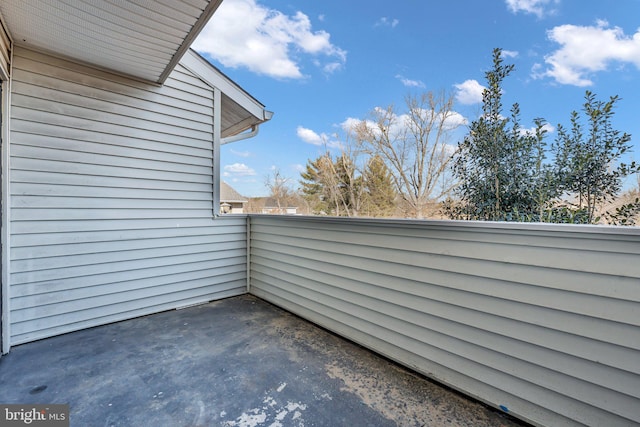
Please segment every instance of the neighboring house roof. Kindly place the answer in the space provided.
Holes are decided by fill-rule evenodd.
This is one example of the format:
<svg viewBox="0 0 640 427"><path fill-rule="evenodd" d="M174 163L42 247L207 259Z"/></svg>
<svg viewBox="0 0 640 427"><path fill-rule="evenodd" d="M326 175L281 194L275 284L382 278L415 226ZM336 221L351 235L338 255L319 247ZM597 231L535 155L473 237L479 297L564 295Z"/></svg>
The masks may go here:
<svg viewBox="0 0 640 427"><path fill-rule="evenodd" d="M272 113L265 110L264 106L189 47L223 0L146 0L142 2L125 1L109 2L102 0L61 1L57 0L31 0L9 1L1 0L0 5L0 14L14 44L34 50L50 53L63 58L140 80L162 84L179 62L204 81L222 92L220 133L222 138L229 138L250 129L257 132L257 126L271 118Z"/></svg>
<svg viewBox="0 0 640 427"><path fill-rule="evenodd" d="M32 49L55 53L69 59L155 83L163 83L223 0L174 0L170 2L155 0L140 2L127 1L109 2L102 0L86 0L74 2L55 0L18 0L0 2L0 10L15 43Z"/></svg>
<svg viewBox="0 0 640 427"><path fill-rule="evenodd" d="M226 182L222 181L220 187L220 202L237 203L247 203L248 199L241 195L234 189L229 185Z"/></svg>

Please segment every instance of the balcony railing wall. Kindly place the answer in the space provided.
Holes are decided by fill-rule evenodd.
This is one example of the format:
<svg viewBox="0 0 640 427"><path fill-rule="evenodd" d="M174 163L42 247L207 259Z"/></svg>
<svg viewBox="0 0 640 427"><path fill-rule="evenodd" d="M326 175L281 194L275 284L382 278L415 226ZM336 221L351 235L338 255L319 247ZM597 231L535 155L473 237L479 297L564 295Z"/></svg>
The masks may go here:
<svg viewBox="0 0 640 427"><path fill-rule="evenodd" d="M353 219L267 216L252 216L250 229L251 292L441 382L537 425L626 426L640 422L640 230L628 228Z"/></svg>

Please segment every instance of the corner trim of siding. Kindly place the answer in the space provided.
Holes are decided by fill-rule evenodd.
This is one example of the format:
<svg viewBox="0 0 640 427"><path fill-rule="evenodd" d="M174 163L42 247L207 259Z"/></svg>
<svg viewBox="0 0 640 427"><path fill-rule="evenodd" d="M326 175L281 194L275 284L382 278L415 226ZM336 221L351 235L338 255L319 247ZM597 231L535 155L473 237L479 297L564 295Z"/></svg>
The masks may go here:
<svg viewBox="0 0 640 427"><path fill-rule="evenodd" d="M9 294L10 288L9 284L10 278L10 208L9 204L10 200L10 124L11 84L11 78L2 82L1 109L1 138L2 172L0 180L0 189L2 201L0 227L1 254L0 266L1 264L1 288L0 292L1 296L1 341L1 353L4 354L8 353L10 349L10 317Z"/></svg>

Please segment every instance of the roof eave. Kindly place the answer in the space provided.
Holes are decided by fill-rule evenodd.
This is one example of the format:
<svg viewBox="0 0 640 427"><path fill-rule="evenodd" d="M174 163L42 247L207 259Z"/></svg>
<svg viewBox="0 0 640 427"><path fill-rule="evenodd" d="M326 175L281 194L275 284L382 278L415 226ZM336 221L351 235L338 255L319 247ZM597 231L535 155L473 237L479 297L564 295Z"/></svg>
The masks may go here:
<svg viewBox="0 0 640 427"><path fill-rule="evenodd" d="M193 26L191 30L175 53L158 79L158 84L163 84L179 62L189 49L193 42L211 18L222 2L224 0L212 0L207 6L200 17Z"/></svg>
<svg viewBox="0 0 640 427"><path fill-rule="evenodd" d="M189 70L205 82L210 86L219 89L228 99L247 112L248 115L242 121L230 124L228 128L223 129L223 137L228 137L237 135L249 129L253 129L272 118L273 112L266 110L264 105L246 91L193 49L189 49L182 59L180 64Z"/></svg>

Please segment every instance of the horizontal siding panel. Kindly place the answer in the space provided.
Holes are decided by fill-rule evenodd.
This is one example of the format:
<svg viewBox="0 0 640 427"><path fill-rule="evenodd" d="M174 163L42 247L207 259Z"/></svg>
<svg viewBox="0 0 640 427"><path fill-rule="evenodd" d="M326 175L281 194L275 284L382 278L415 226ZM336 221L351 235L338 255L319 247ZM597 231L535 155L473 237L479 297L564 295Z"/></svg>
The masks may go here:
<svg viewBox="0 0 640 427"><path fill-rule="evenodd" d="M12 180L16 186L25 185L28 190L31 186L50 185L49 189L53 192L57 191L66 194L64 188L69 187L84 191L88 188L98 187L105 190L105 194L110 194L124 190L136 191L143 190L169 191L182 194L199 193L210 193L212 189L212 179L208 179L201 183L173 181L153 179L131 178L120 176L100 176L84 175L80 184L78 178L71 174L60 172L37 171L26 169L13 169Z"/></svg>
<svg viewBox="0 0 640 427"><path fill-rule="evenodd" d="M200 201L207 198L211 191L211 185L203 191L170 190L154 188L133 188L127 187L123 188L104 186L100 195L102 199L129 199L138 201L142 201L147 199L168 200L178 203L185 201ZM63 185L36 183L35 184L18 182L12 189L14 197L44 197L45 193L47 198L58 197L86 197L90 198L95 196L95 190L92 186L88 185L81 186L77 185Z"/></svg>
<svg viewBox="0 0 640 427"><path fill-rule="evenodd" d="M160 121L154 121L150 119L160 120L161 116L149 117L142 119L131 118L125 114L119 114L109 113L98 110L92 110L79 106L43 101L37 98L16 95L12 102L12 114L23 119L38 122L48 119L54 123L65 123L67 119L71 122L78 123L89 121L95 125L111 126L111 129L119 128L121 134L126 134L129 128L146 131L152 131L173 136L182 136L212 142L211 130L202 125L198 127L202 129L195 129L175 126L170 123L164 123ZM166 117L167 122L173 121L170 117Z"/></svg>
<svg viewBox="0 0 640 427"><path fill-rule="evenodd" d="M21 206L16 209L46 209L50 210L59 209L79 209L104 210L110 209L135 210L210 210L212 209L211 201L203 200L187 200L181 199L177 200L167 199L147 199L103 197L104 198L88 197L84 200L80 200L76 197L52 196L12 196L12 203L16 206ZM90 202L90 208L87 208L87 202ZM123 217L127 217L126 213Z"/></svg>
<svg viewBox="0 0 640 427"><path fill-rule="evenodd" d="M149 289L153 287L153 294L178 293L185 289L196 289L206 287L217 282L222 278L226 281L238 281L244 279L244 270L235 266L229 266L204 274L192 273L179 276L153 280L149 283L131 282L118 283L117 286L111 285L100 287L84 287L73 290L55 293L48 293L45 305L41 296L17 297L14 302L14 321L17 325L24 320L29 320L35 316L42 317L55 316L76 311L80 304L83 311L103 306L107 296L110 305L142 298L149 294Z"/></svg>
<svg viewBox="0 0 640 427"><path fill-rule="evenodd" d="M246 217L213 219L213 148L213 90L180 66L163 87L148 85L19 48L16 54L15 81L12 90L11 168L10 311L12 345L101 324L234 295L246 292Z"/></svg>
<svg viewBox="0 0 640 427"><path fill-rule="evenodd" d="M85 151L76 143L67 143L63 141L57 141L45 140L43 145L23 145L19 136L13 147L13 154L16 158L35 159L59 162L80 163L103 166L109 166L172 172L189 173L197 175L211 176L211 164L198 157L194 158L189 164L185 162L189 159L185 156L175 156L174 160L169 160L172 156L168 154L163 154L157 159L150 159L143 157L135 157L133 151L125 149L120 156L117 149L100 151L92 144L88 144ZM101 148L113 148L104 146ZM167 157L163 161L162 157Z"/></svg>
<svg viewBox="0 0 640 427"><path fill-rule="evenodd" d="M257 277L271 276L287 286L280 287L286 289L292 286L302 286L317 301L323 300L331 307L345 306L343 311L353 314L359 312L361 317L373 325L378 324L384 325L391 341L399 335L405 335L427 345L464 357L474 354L474 361L538 385L544 384L558 393L567 394L575 388L577 394L584 393L580 398L595 406L604 405L599 400L601 386L620 391L629 396L620 395L614 403L607 404L608 409L629 414L640 396L640 379L629 375L625 371L608 369L576 357L563 357L562 353L542 349L513 337L499 336L474 327L470 324L454 322L444 318L437 318L423 311L424 307L405 311L411 297L401 297L393 296L389 299L376 298L339 287L321 287L315 281L277 271L254 270ZM505 355L493 350L506 343L511 350L512 363L504 363ZM558 370L547 368L556 366Z"/></svg>
<svg viewBox="0 0 640 427"><path fill-rule="evenodd" d="M32 110L16 107L12 109L13 119L37 123L50 122L50 126L54 127L59 126L106 134L111 134L122 137L170 143L179 143L183 145L188 145L203 149L210 149L212 141L211 135L204 132L193 131L180 134L176 132L172 133L168 133L162 132L159 128L148 123L140 123L135 127L88 118L81 118L61 115L51 112L40 110Z"/></svg>
<svg viewBox="0 0 640 427"><path fill-rule="evenodd" d="M22 260L18 259L11 262L12 271L17 274L26 271L34 272L44 270L59 269L71 267L138 260L175 257L187 255L209 254L217 250L223 251L243 248L247 241L237 240L233 241L217 242L202 244L191 244L187 246L176 246L156 247L141 249L129 249L110 252L97 250L93 253L79 254L64 256L53 256L42 258L31 257Z"/></svg>
<svg viewBox="0 0 640 427"><path fill-rule="evenodd" d="M162 95L173 94L175 99L185 99L185 94L175 91L168 91L164 84L162 87L148 84L106 71L68 61L61 58L52 57L47 54L21 48L17 48L14 53L14 69L24 71L39 73L64 81L71 81L89 87L104 88L108 89L113 87L115 91L122 91L126 94L132 93L132 96L156 102L152 94L157 93ZM16 76L19 82L21 77ZM201 103L205 101L202 97ZM167 80L171 80L171 75Z"/></svg>
<svg viewBox="0 0 640 427"><path fill-rule="evenodd" d="M170 88L174 89L180 93L185 93L203 98L209 97L210 88L204 85L201 80L197 79L191 79L187 81L187 79L179 80L175 77L165 83L165 85ZM177 73L173 73L174 77Z"/></svg>
<svg viewBox="0 0 640 427"><path fill-rule="evenodd" d="M87 100L85 96L52 89L31 86L17 81L14 92L14 105L35 110L50 111L61 115L84 118L89 117L96 112L101 112L101 121L109 123L125 122L141 126L159 126L163 131L175 126L187 130L195 130L203 132L211 132L211 121L192 112L186 117L177 116L172 114L176 110L156 112L148 108L148 103L142 101L138 104L133 103L129 106L111 103L107 101L96 99Z"/></svg>
<svg viewBox="0 0 640 427"><path fill-rule="evenodd" d="M397 245L380 247L363 244L360 247L364 260L377 257L410 267L415 264L428 266L432 274L454 272L470 276L495 279L509 282L516 276L519 283L566 291L574 290L584 293L623 299L633 301L640 301L636 278L632 275L625 275L615 272L616 280L612 283L610 274L599 272L592 272L547 266L540 268L528 263L507 263L491 254L483 259L477 251L472 258L444 249L445 244L438 246L433 245L410 248ZM323 234L314 243L314 251L320 251L323 245L331 248L324 251L329 257L339 257L335 254L351 255L352 251L351 242L327 240ZM277 229L270 232L268 228L262 228L261 230L270 241L286 246L295 245L295 240L277 234ZM621 267L632 270L634 265L627 264ZM383 234L379 238L388 240L387 236ZM415 235L415 240L421 239L421 235ZM527 269L527 274L522 274L523 269ZM305 241L300 241L302 246L306 245ZM291 235L291 227L286 234ZM620 256L615 252L615 259ZM345 258L346 263L351 258Z"/></svg>
<svg viewBox="0 0 640 427"><path fill-rule="evenodd" d="M97 71L77 64L73 64L73 74L69 74L68 63L48 57L44 57L36 52L21 50L14 67L21 71L18 82L30 83L46 86L47 82L58 82L51 83L53 89L61 86L66 87L71 84L84 92L89 96L96 97L96 93L100 94L104 93L147 101L151 104L157 104L156 108L167 107L175 107L187 112L191 111L197 113L206 115L211 108L211 98L206 96L198 96L191 93L182 93L178 90L165 85L161 88L129 80L109 73ZM172 82L171 75L167 82ZM177 68L184 70L181 66Z"/></svg>
<svg viewBox="0 0 640 427"><path fill-rule="evenodd" d="M171 218L178 219L186 219L202 217L208 214L212 214L212 210L162 209L131 210L123 209L94 209L90 208L80 209L49 209L45 208L37 209L28 209L14 208L15 221L67 221L90 220L119 220L123 218L134 219L167 219Z"/></svg>
<svg viewBox="0 0 640 427"><path fill-rule="evenodd" d="M182 235L174 237L147 239L124 239L108 241L75 243L77 242L50 244L46 245L42 241L36 247L26 246L15 246L11 254L13 261L24 259L35 259L40 258L77 256L98 253L102 254L111 252L118 253L125 251L179 247L187 248L191 251L193 246L197 249L199 245L215 245L233 242L245 242L245 237L240 233L231 235L221 233L212 235Z"/></svg>
<svg viewBox="0 0 640 427"><path fill-rule="evenodd" d="M45 136L51 139L63 139L70 142L75 141L86 143L104 144L110 146L150 151L147 156L153 156L157 153L174 153L179 155L206 158L210 158L212 149L211 144L198 140L193 141L185 138L165 138L161 141L151 139L133 138L129 135L117 135L90 130L48 125L16 119L12 121L12 129L22 140L24 145L31 141L39 140L36 138L29 135L40 136Z"/></svg>
<svg viewBox="0 0 640 427"><path fill-rule="evenodd" d="M376 257L367 257L367 248L359 248L356 257L341 249L338 243L332 251L304 248L304 241L299 241L300 246L290 246L269 235L269 241L252 240L256 249L264 248L266 252L283 253L317 261L316 268L320 271L326 271L337 266L347 266L353 276L372 273L389 276L388 279L404 279L436 286L458 304L463 304L465 300L471 301L468 306L476 306L475 294L494 297L498 300L488 306L522 317L527 315L527 307L521 307L509 302L502 304L500 300L526 303L532 305L618 321L631 322L633 326L638 326L637 303L618 298L609 300L610 304L596 304L604 301L601 297L584 294L523 285L513 280L515 276L510 276L508 280L490 280L475 273L454 259L447 265L446 269L434 268L425 264L430 261L426 256L416 264L392 262L396 257L393 250L381 250ZM530 318L532 322L544 322L550 320L546 317L536 321L539 314L535 309ZM640 331L632 329L639 340L630 340L640 345ZM607 327L603 327L601 336L605 337L609 335ZM494 264L493 269L499 269L502 265ZM412 255L407 255L407 260L411 259Z"/></svg>
<svg viewBox="0 0 640 427"><path fill-rule="evenodd" d="M135 179L144 179L160 181L175 181L189 183L212 184L213 181L211 175L165 171L157 169L142 169L134 166L138 166L133 162L127 167L125 163L121 166L104 165L85 163L78 163L62 160L33 159L25 157L12 156L11 161L11 167L18 170L57 173L72 175L76 175L77 180L76 183L81 183L83 176L125 177Z"/></svg>
<svg viewBox="0 0 640 427"><path fill-rule="evenodd" d="M297 260L293 263L286 261L278 262L261 255L252 248L252 257L257 265L254 270L270 264L281 274L298 273L307 280L322 279L322 283L329 283L332 291L335 286L365 295L372 290L385 301L414 310L422 311L438 319L448 319L452 316L456 319L456 323L468 326L483 325L483 330L510 339L521 339L526 336L529 343L553 351L558 351L630 372L640 374L640 367L633 359L634 349L627 347L633 339L633 334L619 346L612 346L600 340L581 340L578 335L562 330L551 330L529 318L515 315L510 317L510 312L486 307L496 303L494 298L478 298L470 304L464 306L454 298L444 298L438 295L444 293L440 289L424 284L407 282L376 274L362 275L357 279L343 273L343 269L325 266L325 270L316 271L307 267L306 263ZM475 336L481 331L476 328L468 331ZM573 320L576 323L584 319L576 315ZM321 271L330 272L322 276ZM627 328L633 333L633 328ZM507 306L508 301L502 303ZM303 268L304 274L300 273Z"/></svg>
<svg viewBox="0 0 640 427"><path fill-rule="evenodd" d="M68 232L53 232L44 234L29 230L21 233L13 233L11 244L14 249L31 246L71 244L91 244L97 242L129 242L141 240L152 240L156 242L161 239L172 239L193 236L218 238L230 240L239 239L244 235L246 228L244 223L226 225L226 221L216 221L208 225L197 224L181 227L153 228L124 228L117 230L95 230ZM218 226L219 222L224 222L225 226ZM128 221L120 221L120 223L128 223Z"/></svg>
<svg viewBox="0 0 640 427"><path fill-rule="evenodd" d="M218 255L218 253L208 253L204 252L196 253L175 254L165 258L161 257L122 261L113 263L100 263L89 265L80 265L71 267L41 270L37 270L12 273L12 285L27 284L34 286L40 282L68 280L74 278L87 277L115 272L125 272L137 270L154 269L165 266L170 265L194 264L211 260L215 260L218 256L227 259L231 256L241 256L245 254L245 247L234 252L232 248L227 248L226 251Z"/></svg>
<svg viewBox="0 0 640 427"><path fill-rule="evenodd" d="M161 162L163 170L188 171L187 166L200 167L200 173L204 174L205 170L211 172L212 163L210 157L188 155L184 154L156 151L97 143L85 142L46 137L35 135L22 134L17 138L16 145L18 152L17 156L29 157L29 150L36 155L53 160L64 161L69 158L68 152L78 153L78 162L82 162L83 156L87 158L86 162L94 164L113 164L118 165L118 161L130 165L131 159L138 160L140 168L159 169L153 162ZM67 154L66 158L60 157L59 152Z"/></svg>
<svg viewBox="0 0 640 427"><path fill-rule="evenodd" d="M246 292L245 285L247 281L243 280L227 283L217 283L207 288L190 290L178 294L171 293L144 298L140 300L129 301L116 305L101 306L83 313L76 312L74 317L67 313L58 318L50 318L40 319L32 324L33 332L19 332L14 335L14 345L24 343L74 331L160 312L186 306L206 303L210 301L240 295ZM16 327L20 329L23 325L20 322Z"/></svg>
<svg viewBox="0 0 640 427"><path fill-rule="evenodd" d="M124 230L142 230L169 229L172 237L176 234L170 231L203 227L211 224L211 218L194 218L170 219L122 219L116 222L101 221L97 220L69 221L50 221L12 222L12 236L19 236L27 234L42 233L81 233L95 231L111 231L120 232Z"/></svg>
<svg viewBox="0 0 640 427"><path fill-rule="evenodd" d="M633 252L617 251L615 257L611 257L611 264L602 265L600 257L601 252L595 244L591 247L576 247L575 252L552 246L538 246L523 244L517 244L512 241L506 243L495 243L475 240L461 241L431 237L427 246L414 236L404 236L400 235L392 238L384 245L384 249L399 249L419 253L430 253L436 255L456 256L462 258L480 259L499 262L591 272L601 272L609 274L633 276L638 271L631 265L640 251L637 244L631 247ZM327 230L320 235L304 227L288 229L279 235L313 239L319 242L354 244L360 245L364 248L371 245L370 234L358 233L351 235L345 235L344 230ZM557 239L549 239L552 243Z"/></svg>
<svg viewBox="0 0 640 427"><path fill-rule="evenodd" d="M222 256L215 253L210 257L197 262L184 257L173 262L137 268L135 262L124 266L120 263L114 266L122 270L109 270L87 276L57 278L50 280L24 282L14 284L13 297L26 297L38 294L72 291L79 289L100 286L119 286L119 284L132 282L152 284L164 280L168 277L183 276L200 272L212 271L229 266L238 266L246 264L246 253L239 251L229 251Z"/></svg>
<svg viewBox="0 0 640 427"><path fill-rule="evenodd" d="M86 107L95 110L123 114L131 113L137 117L142 113L152 114L165 115L170 119L181 119L188 123L211 124L211 117L207 114L211 108L206 105L200 106L194 102L195 106L191 105L186 109L180 108L172 103L175 99L167 96L164 102L155 102L119 93L97 88L87 88L89 92L83 96L77 94L78 84L59 80L37 73L25 72L21 75L22 80L12 82L12 89L14 93L26 97L41 99L43 103L52 100L66 104ZM206 91L202 94L210 93Z"/></svg>
<svg viewBox="0 0 640 427"><path fill-rule="evenodd" d="M640 364L640 304L640 272L634 262L639 250L640 230L538 225L508 225L418 221L393 221L322 218L251 216L251 292L328 328L438 380L493 405L508 407L511 414L540 425L627 425L640 422Z"/></svg>

